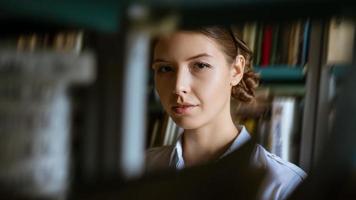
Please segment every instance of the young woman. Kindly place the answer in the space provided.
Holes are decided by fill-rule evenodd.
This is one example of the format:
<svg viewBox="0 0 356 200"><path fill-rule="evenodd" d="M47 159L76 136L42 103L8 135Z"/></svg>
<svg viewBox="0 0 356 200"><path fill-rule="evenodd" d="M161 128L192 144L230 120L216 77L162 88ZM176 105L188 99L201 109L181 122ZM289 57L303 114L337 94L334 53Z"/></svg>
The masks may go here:
<svg viewBox="0 0 356 200"><path fill-rule="evenodd" d="M147 153L146 162L148 170L160 169L171 167L178 169L217 160L237 149L251 138L244 126L236 127L233 122L230 111L230 103L232 97L247 103L254 100L254 90L258 84L258 77L252 72L251 65L252 52L247 47L244 42L234 36L233 32L229 28L219 27L206 27L189 31L179 31L163 36L155 43L152 67L154 71L156 89L165 110L178 126L184 129L183 133L174 145L150 149ZM305 177L305 173L298 167L281 159L265 150L262 146L257 145L252 157L252 165L262 166L268 171L259 195L261 199L285 199Z"/></svg>

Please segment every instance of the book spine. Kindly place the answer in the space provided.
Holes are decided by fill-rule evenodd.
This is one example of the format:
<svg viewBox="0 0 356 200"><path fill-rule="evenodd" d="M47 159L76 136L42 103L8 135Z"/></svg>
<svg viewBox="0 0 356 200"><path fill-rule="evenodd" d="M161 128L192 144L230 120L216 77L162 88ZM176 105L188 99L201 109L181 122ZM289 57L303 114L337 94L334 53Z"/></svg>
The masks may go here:
<svg viewBox="0 0 356 200"><path fill-rule="evenodd" d="M165 128L164 135L163 146L168 145L169 145L170 138L172 133L173 128L174 129L173 125L174 126L173 122L171 118L171 117L168 116L167 125L166 130Z"/></svg>
<svg viewBox="0 0 356 200"><path fill-rule="evenodd" d="M288 62L287 60L288 65L293 66L294 66L297 64L298 56L299 38L300 34L300 23L301 22L297 21L292 24L291 31L289 36L289 40L288 57Z"/></svg>
<svg viewBox="0 0 356 200"><path fill-rule="evenodd" d="M275 24L273 27L273 33L272 44L271 57L270 64L272 64L273 65L278 63L278 48L279 38L278 40L279 36L279 24Z"/></svg>
<svg viewBox="0 0 356 200"><path fill-rule="evenodd" d="M294 97L277 97L273 100L272 107L271 129L270 133L271 147L271 153L281 157L283 160L291 161L291 147L294 129L295 114L296 105L296 101Z"/></svg>
<svg viewBox="0 0 356 200"><path fill-rule="evenodd" d="M254 66L255 65L260 65L261 61L261 54L262 54L261 50L263 35L263 23L260 22L259 24L258 22L257 29L255 48L256 52L255 51L256 57Z"/></svg>
<svg viewBox="0 0 356 200"><path fill-rule="evenodd" d="M263 30L263 34L262 49L262 55L261 66L266 66L270 64L271 51L272 45L272 26L270 25L266 25Z"/></svg>
<svg viewBox="0 0 356 200"><path fill-rule="evenodd" d="M281 42L279 50L280 58L281 56L280 64L287 64L288 62L289 42L290 40L291 25L286 23L283 23L281 31Z"/></svg>
<svg viewBox="0 0 356 200"><path fill-rule="evenodd" d="M157 145L158 139L158 135L160 123L160 119L156 119L153 126L152 131L152 132L150 140L149 148L151 148L157 146L158 144Z"/></svg>
<svg viewBox="0 0 356 200"><path fill-rule="evenodd" d="M249 22L244 25L243 34L243 39L252 52L255 52L256 33L257 29L257 23L255 22Z"/></svg>
<svg viewBox="0 0 356 200"><path fill-rule="evenodd" d="M354 47L355 28L355 24L353 20L344 18L338 18L334 17L336 18L331 19L330 23L329 32L327 56L326 63L331 64L351 64L353 59Z"/></svg>
<svg viewBox="0 0 356 200"><path fill-rule="evenodd" d="M307 63L308 55L309 44L310 30L310 21L309 19L307 20L306 21L304 25L303 40L303 41L301 53L301 58L300 65L303 66Z"/></svg>

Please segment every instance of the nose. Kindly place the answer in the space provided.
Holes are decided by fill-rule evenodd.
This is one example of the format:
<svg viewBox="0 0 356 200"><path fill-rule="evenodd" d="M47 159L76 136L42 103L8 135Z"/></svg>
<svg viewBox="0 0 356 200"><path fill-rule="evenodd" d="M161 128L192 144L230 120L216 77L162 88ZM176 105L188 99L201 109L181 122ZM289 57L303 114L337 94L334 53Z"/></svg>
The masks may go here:
<svg viewBox="0 0 356 200"><path fill-rule="evenodd" d="M190 89L190 75L188 71L183 68L184 69L180 68L182 69L177 70L175 78L175 86L173 92L175 94L179 95L183 95L189 93Z"/></svg>

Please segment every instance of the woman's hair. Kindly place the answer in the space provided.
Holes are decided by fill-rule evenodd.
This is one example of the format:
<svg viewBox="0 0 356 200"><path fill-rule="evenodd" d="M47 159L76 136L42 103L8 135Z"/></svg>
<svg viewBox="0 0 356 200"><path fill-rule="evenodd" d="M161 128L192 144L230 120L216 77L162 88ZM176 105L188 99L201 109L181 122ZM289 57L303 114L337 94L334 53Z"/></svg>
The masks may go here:
<svg viewBox="0 0 356 200"><path fill-rule="evenodd" d="M221 47L226 56L228 62L233 63L237 55L242 55L246 59L243 77L239 84L232 88L231 96L236 99L242 102L247 103L252 102L255 98L255 90L259 83L259 77L252 69L252 63L253 53L248 47L245 42L238 38L231 28L227 27L217 26L213 26L209 27L202 27L192 30L195 32L201 33L210 38L214 39Z"/></svg>

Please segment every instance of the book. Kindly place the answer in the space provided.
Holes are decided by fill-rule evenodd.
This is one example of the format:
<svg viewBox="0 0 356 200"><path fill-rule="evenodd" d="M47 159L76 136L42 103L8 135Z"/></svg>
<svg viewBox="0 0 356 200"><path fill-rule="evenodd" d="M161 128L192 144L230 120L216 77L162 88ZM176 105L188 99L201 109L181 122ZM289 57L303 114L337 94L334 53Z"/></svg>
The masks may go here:
<svg viewBox="0 0 356 200"><path fill-rule="evenodd" d="M271 65L278 64L278 59L279 61L278 56L279 58L278 51L279 35L279 25L278 23L273 25L273 32L272 36L273 34L272 43L271 56L270 63Z"/></svg>
<svg viewBox="0 0 356 200"><path fill-rule="evenodd" d="M76 31L61 31L56 33L48 34L50 33L34 34L22 34L18 36L16 46L17 50L22 51L48 50L53 50L59 52L65 52L80 53L82 49L83 43L83 31L78 30Z"/></svg>
<svg viewBox="0 0 356 200"><path fill-rule="evenodd" d="M152 131L150 137L150 141L148 147L151 148L159 145L158 136L159 136L158 133L160 128L161 122L161 120L160 119L156 119L153 124Z"/></svg>
<svg viewBox="0 0 356 200"><path fill-rule="evenodd" d="M355 24L353 20L345 18L334 17L330 20L329 31L328 43L326 59L326 64L351 64L353 60L353 55L354 51L353 50L354 46Z"/></svg>
<svg viewBox="0 0 356 200"><path fill-rule="evenodd" d="M269 139L270 149L271 153L275 154L283 159L288 161L292 161L292 156L293 154L292 149L293 139L295 128L294 124L296 119L296 99L293 97L275 97L273 100L272 105L271 122Z"/></svg>
<svg viewBox="0 0 356 200"><path fill-rule="evenodd" d="M246 42L247 45L253 53L255 50L256 35L257 31L257 22L248 22L244 24L243 33L243 41Z"/></svg>
<svg viewBox="0 0 356 200"><path fill-rule="evenodd" d="M302 21L298 20L294 22L293 21L291 28L291 30L289 36L289 42L290 42L288 46L288 57L287 64L291 66L293 66L297 65L298 61L298 53L300 41L301 26L301 22Z"/></svg>
<svg viewBox="0 0 356 200"><path fill-rule="evenodd" d="M152 129L149 139L149 143L148 148L157 147L162 146L173 145L177 139L184 130L180 127L176 125L174 121L172 119L166 112L163 117L164 118L158 118L153 122Z"/></svg>
<svg viewBox="0 0 356 200"><path fill-rule="evenodd" d="M256 136L257 142L263 146L267 149L269 149L269 143L268 145L269 140L270 122L270 114L269 116L267 111L266 114L258 119L258 121L256 129Z"/></svg>
<svg viewBox="0 0 356 200"><path fill-rule="evenodd" d="M257 30L255 46L255 53L256 57L255 55L254 65L260 65L261 61L261 57L262 53L261 51L262 47L261 48L262 44L263 34L263 23L261 22L260 21L257 25Z"/></svg>
<svg viewBox="0 0 356 200"><path fill-rule="evenodd" d="M18 51L16 47L0 49L0 69L2 69L2 75L0 90L0 128L2 133L0 138L2 150L0 154L0 168L1 183L4 187L17 188L16 193L40 198L50 198L65 193L69 184L71 165L71 159L77 149L75 145L79 138L75 131L79 130L76 113L81 111L73 97L68 95L68 89L73 83L88 84L92 83L95 77L95 58L93 53L83 52L79 55L71 53L64 54L52 51L37 51L35 44L30 50ZM31 45L38 43L34 35Z"/></svg>
<svg viewBox="0 0 356 200"><path fill-rule="evenodd" d="M310 30L310 19L307 19L304 24L303 33L302 45L300 53L300 58L299 65L303 66L307 63L309 50L309 46Z"/></svg>
<svg viewBox="0 0 356 200"><path fill-rule="evenodd" d="M166 133L169 126L169 115L166 113L165 112L161 120L162 122L161 121L160 134L156 137L159 137L155 140L158 140L157 145L158 146L162 146L162 145L164 142Z"/></svg>
<svg viewBox="0 0 356 200"><path fill-rule="evenodd" d="M279 64L287 64L288 62L288 56L290 40L291 26L291 24L286 22L280 24L280 38L278 46L278 53L280 58L279 60Z"/></svg>
<svg viewBox="0 0 356 200"><path fill-rule="evenodd" d="M266 66L270 64L270 60L272 47L272 34L273 32L272 25L268 24L267 23L264 27L263 31L262 48L261 62L261 66Z"/></svg>
<svg viewBox="0 0 356 200"><path fill-rule="evenodd" d="M254 135L256 131L257 122L256 119L252 118L247 118L243 123L250 134Z"/></svg>

